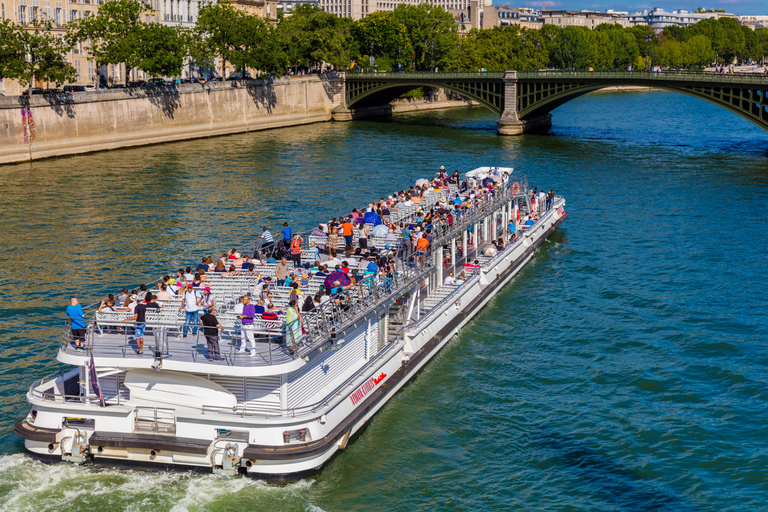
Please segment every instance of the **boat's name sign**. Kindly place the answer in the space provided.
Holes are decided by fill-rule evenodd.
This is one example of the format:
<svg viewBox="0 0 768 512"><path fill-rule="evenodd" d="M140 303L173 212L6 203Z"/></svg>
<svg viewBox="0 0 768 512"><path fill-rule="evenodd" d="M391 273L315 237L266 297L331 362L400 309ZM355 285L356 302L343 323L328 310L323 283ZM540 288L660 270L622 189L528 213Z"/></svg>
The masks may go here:
<svg viewBox="0 0 768 512"><path fill-rule="evenodd" d="M358 403L377 385L385 379L387 375L383 372L377 377L372 377L360 386L355 392L350 395L350 399L354 407Z"/></svg>

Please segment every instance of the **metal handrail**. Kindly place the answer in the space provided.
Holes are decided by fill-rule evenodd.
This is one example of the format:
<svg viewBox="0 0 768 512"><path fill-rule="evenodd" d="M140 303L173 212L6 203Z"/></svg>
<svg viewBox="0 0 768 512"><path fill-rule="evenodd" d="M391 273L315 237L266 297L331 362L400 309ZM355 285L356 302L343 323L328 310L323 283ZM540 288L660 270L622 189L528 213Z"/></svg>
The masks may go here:
<svg viewBox="0 0 768 512"><path fill-rule="evenodd" d="M683 80L721 82L752 83L765 83L768 78L758 73L750 73L740 72L725 74L703 71L664 70L654 71L598 70L591 71L583 70L547 70L523 71L519 70L515 71L517 79L524 79L548 77L553 78L567 78L590 79L601 78L612 79L653 80ZM350 73L345 76L347 80L363 79L392 80L399 80L406 81L411 80L482 79L503 79L507 71L497 71L477 72L473 71L457 72L392 72L372 72Z"/></svg>

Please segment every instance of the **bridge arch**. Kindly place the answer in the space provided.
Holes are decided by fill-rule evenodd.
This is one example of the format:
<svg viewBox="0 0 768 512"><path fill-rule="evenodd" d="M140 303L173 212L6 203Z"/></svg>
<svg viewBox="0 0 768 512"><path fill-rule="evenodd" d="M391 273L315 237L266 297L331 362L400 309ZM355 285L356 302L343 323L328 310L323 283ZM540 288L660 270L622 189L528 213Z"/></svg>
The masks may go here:
<svg viewBox="0 0 768 512"><path fill-rule="evenodd" d="M373 106L387 104L408 92L419 87L431 87L445 89L477 102L500 116L504 110L504 88L500 81L496 80L479 81L474 83L466 81L459 82L451 81L410 80L397 82L389 81L374 82L376 81L357 82L347 79L346 91L347 108Z"/></svg>
<svg viewBox="0 0 768 512"><path fill-rule="evenodd" d="M517 113L520 120L535 118L549 113L556 108L585 94L609 87L618 86L639 86L656 88L684 94L710 103L725 109L768 131L768 104L763 103L768 96L768 81L764 87L755 88L735 87L728 86L670 84L657 81L651 84L646 81L627 80L608 83L590 83L552 84L528 82L518 83Z"/></svg>

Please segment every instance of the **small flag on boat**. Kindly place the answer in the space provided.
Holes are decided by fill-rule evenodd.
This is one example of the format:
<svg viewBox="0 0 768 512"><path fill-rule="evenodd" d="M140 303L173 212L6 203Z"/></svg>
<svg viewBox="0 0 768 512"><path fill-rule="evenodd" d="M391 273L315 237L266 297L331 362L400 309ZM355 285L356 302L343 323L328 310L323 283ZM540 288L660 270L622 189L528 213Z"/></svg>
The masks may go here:
<svg viewBox="0 0 768 512"><path fill-rule="evenodd" d="M91 351L90 358L90 369L89 369L91 384L91 388L94 393L99 399L101 407L105 406L104 400L100 388L98 378L92 352Z"/></svg>

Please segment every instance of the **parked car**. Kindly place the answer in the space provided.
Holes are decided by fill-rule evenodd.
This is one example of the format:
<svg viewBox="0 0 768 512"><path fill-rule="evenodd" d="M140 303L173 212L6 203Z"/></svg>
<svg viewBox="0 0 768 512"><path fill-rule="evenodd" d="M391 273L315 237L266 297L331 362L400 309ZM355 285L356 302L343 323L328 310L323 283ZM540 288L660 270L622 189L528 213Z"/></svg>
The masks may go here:
<svg viewBox="0 0 768 512"><path fill-rule="evenodd" d="M63 87L63 91L67 93L78 92L82 92L86 91L85 86L79 85L67 85Z"/></svg>
<svg viewBox="0 0 768 512"><path fill-rule="evenodd" d="M126 88L126 85L124 84L114 84L109 87L111 89L122 89Z"/></svg>
<svg viewBox="0 0 768 512"><path fill-rule="evenodd" d="M86 91L94 91L96 90L96 86L93 84L87 84L89 85L85 85L84 87Z"/></svg>
<svg viewBox="0 0 768 512"><path fill-rule="evenodd" d="M33 95L38 94L44 94L46 91L42 88L32 88L32 90L31 90ZM29 89L27 89L22 92L22 96L27 96L29 93Z"/></svg>
<svg viewBox="0 0 768 512"><path fill-rule="evenodd" d="M137 80L139 81L133 81L128 83L128 87L134 88L139 87L146 87L147 85L146 81L142 80Z"/></svg>
<svg viewBox="0 0 768 512"><path fill-rule="evenodd" d="M56 88L47 88L44 93L47 94L60 94L64 92L62 89Z"/></svg>

